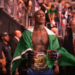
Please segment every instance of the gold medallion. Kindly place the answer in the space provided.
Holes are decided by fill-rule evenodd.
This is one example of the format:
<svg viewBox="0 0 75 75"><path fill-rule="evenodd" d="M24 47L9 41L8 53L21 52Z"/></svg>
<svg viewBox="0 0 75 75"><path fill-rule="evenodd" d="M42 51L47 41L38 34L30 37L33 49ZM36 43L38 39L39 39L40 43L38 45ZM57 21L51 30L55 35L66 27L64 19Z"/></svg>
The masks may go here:
<svg viewBox="0 0 75 75"><path fill-rule="evenodd" d="M38 71L43 70L45 70L47 66L46 59L46 54L43 52L38 52L34 60L33 68Z"/></svg>

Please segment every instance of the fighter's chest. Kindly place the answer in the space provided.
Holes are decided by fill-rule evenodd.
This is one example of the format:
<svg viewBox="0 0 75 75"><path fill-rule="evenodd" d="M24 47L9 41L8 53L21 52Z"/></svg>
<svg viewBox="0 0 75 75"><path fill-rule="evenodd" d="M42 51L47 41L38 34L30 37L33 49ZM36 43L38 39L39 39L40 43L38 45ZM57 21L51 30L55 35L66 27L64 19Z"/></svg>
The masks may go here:
<svg viewBox="0 0 75 75"><path fill-rule="evenodd" d="M39 44L46 45L48 42L48 35L45 31L45 33L38 33L34 32L32 36L32 43L35 44Z"/></svg>

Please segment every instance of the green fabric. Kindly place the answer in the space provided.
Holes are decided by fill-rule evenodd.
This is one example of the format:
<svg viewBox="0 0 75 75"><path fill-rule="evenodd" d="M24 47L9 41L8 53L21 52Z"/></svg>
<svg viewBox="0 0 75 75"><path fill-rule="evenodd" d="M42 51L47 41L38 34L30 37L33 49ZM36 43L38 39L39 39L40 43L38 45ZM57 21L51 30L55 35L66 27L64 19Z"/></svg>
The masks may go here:
<svg viewBox="0 0 75 75"><path fill-rule="evenodd" d="M47 50L57 50L63 55L61 56L63 57L59 58L58 63L59 66L63 66L66 65L71 66L75 65L75 57L67 52L64 48L59 48L59 44L56 36L54 35L49 35L49 34L48 32L49 41L49 45ZM32 36L32 32L31 32L28 30L26 30L22 35L22 36L19 42L14 55L13 59L18 56L21 56L21 53L25 51L26 49L31 48L33 51L32 38L31 40ZM18 67L22 60L26 60L20 57L19 59L13 61L12 64L12 74L14 72L17 67ZM52 61L48 58L48 54L47 52L46 57L47 63L49 68L52 68L54 63L54 61Z"/></svg>
<svg viewBox="0 0 75 75"><path fill-rule="evenodd" d="M48 19L48 14L49 12L51 17L53 13L56 13L56 9L55 8L52 12L50 7L47 11L46 16Z"/></svg>
<svg viewBox="0 0 75 75"><path fill-rule="evenodd" d="M47 12L50 13L55 13L56 11L56 10L55 8L52 12L51 9L48 9Z"/></svg>

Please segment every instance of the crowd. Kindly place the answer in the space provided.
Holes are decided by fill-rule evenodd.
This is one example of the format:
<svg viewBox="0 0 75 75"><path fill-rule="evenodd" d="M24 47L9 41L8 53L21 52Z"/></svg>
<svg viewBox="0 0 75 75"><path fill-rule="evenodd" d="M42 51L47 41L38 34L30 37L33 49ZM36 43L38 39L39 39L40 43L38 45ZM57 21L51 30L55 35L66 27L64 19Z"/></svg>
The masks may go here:
<svg viewBox="0 0 75 75"><path fill-rule="evenodd" d="M34 21L35 26L33 29L33 26L29 28L22 34L20 30L15 30L12 38L10 38L9 34L6 32L1 33L0 36L1 40L0 41L0 75L11 75L11 70L12 70L13 74L14 75L23 75L27 74L29 75L42 74L40 75L45 74L50 75L48 74L55 75L75 75L75 70L74 72L75 64L75 39L74 41L75 37L75 12L74 7L72 10L68 3L63 4L63 0L58 0L58 5L53 5L50 0L48 0L48 2L45 0L41 3L40 4L39 0L36 0L35 4L36 8L37 6L36 11L33 17L35 22ZM42 72L38 72L38 73L33 69L32 68L31 64L33 60L33 54L32 50L36 50L46 52L45 50L47 50L47 46L49 50L56 50L49 53L48 52L49 58L49 59L47 57L47 61L52 64L50 65L48 63L48 67L49 65L51 69L47 69L46 71ZM23 12L24 6L27 10L29 14L32 10L31 6L32 4L31 0L17 0L17 19L21 24L22 22L22 16L24 15ZM13 13L13 4L14 0L4 0L5 2L5 10L12 15ZM63 49L58 47L63 47L67 50L66 51ZM34 51L34 56L36 55L36 51ZM14 69L13 71L12 68L10 68L14 66L15 65ZM44 25L48 28L44 28L43 26ZM11 63L13 63L13 64L11 67ZM50 53L54 53L55 54L50 54ZM53 61L48 61L50 60L48 59L52 60ZM52 62L53 63L55 64L53 66ZM48 41L48 37L49 35L49 39ZM56 60L59 59L61 60ZM17 60L19 61L14 61ZM58 38L58 42L57 40ZM59 41L59 45L58 43ZM26 57L26 61L25 59ZM61 36L63 37L60 37ZM15 64L16 63L16 66ZM20 66L17 66L18 65Z"/></svg>
<svg viewBox="0 0 75 75"><path fill-rule="evenodd" d="M32 4L32 0L4 0L4 8L10 15L14 16L17 20L18 21L21 23L23 23L22 20L23 17L25 17L25 12L24 14L25 11L29 13L28 14L30 13Z"/></svg>
<svg viewBox="0 0 75 75"><path fill-rule="evenodd" d="M63 37L67 34L69 26L70 23L72 19L72 14L75 12L71 12L74 10L74 4L73 6L66 2L62 0L58 0L58 4L52 4L52 0L43 0L42 4L41 2L40 4L40 0L35 0L35 11L40 10L40 9L44 11L46 16L46 26L50 29L53 27L57 27L58 28L59 36L63 36ZM33 14L32 5L32 0L4 0L4 2L5 10L12 15L17 18L17 22L18 21L21 23L23 23L25 16L26 13L24 13L26 9L29 17L30 18L26 18L28 19L31 18L32 18L32 12ZM32 25L33 23L31 21L33 20L30 19L30 24Z"/></svg>

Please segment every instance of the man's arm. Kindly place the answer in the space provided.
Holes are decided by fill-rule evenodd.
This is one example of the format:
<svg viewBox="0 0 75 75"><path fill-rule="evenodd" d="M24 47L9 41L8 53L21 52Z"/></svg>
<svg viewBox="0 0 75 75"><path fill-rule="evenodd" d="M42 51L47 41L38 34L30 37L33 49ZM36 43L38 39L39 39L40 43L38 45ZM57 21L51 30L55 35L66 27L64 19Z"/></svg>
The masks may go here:
<svg viewBox="0 0 75 75"><path fill-rule="evenodd" d="M44 4L42 4L45 8L47 11L48 7Z"/></svg>
<svg viewBox="0 0 75 75"><path fill-rule="evenodd" d="M50 23L51 21L50 12L49 14L48 12L48 16Z"/></svg>
<svg viewBox="0 0 75 75"><path fill-rule="evenodd" d="M2 55L3 59L0 59L0 67L4 67L6 64L6 59L4 54L2 50Z"/></svg>
<svg viewBox="0 0 75 75"><path fill-rule="evenodd" d="M2 57L3 57L2 62L3 68L6 64L6 60L3 50L2 52Z"/></svg>
<svg viewBox="0 0 75 75"><path fill-rule="evenodd" d="M50 11L50 9L47 10L48 14L48 17L50 22L51 22Z"/></svg>
<svg viewBox="0 0 75 75"><path fill-rule="evenodd" d="M52 21L53 20L55 19L55 13L53 13Z"/></svg>

